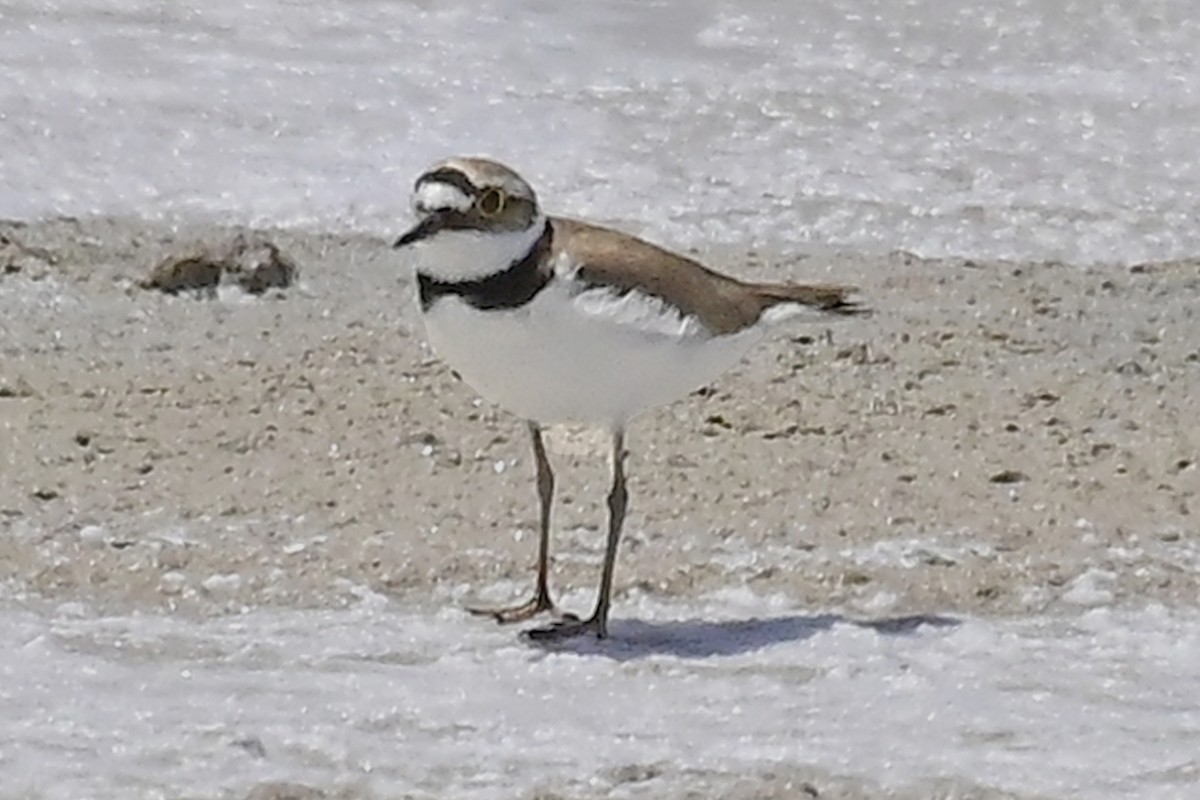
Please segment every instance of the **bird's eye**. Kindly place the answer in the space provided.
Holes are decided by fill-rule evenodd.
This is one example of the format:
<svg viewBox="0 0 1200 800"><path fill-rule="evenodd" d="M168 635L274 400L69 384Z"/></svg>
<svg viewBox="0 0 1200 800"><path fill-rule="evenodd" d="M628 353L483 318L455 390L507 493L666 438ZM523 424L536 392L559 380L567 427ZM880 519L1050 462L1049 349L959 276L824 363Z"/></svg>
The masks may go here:
<svg viewBox="0 0 1200 800"><path fill-rule="evenodd" d="M503 191L499 189L492 188L487 190L482 194L477 202L477 206L481 214L487 217L494 217L500 214L504 210L506 203L506 197Z"/></svg>

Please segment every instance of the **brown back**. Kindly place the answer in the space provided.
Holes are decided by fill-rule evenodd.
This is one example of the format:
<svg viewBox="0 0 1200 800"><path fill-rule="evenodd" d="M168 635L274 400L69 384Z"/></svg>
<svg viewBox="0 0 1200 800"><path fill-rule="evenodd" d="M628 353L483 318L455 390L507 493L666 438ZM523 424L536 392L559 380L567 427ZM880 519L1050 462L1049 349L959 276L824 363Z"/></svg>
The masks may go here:
<svg viewBox="0 0 1200 800"><path fill-rule="evenodd" d="M578 263L578 278L588 283L611 287L621 292L638 290L678 307L686 314L695 316L714 335L735 333L757 322L765 310L780 303L797 303L834 314L858 314L862 310L848 299L854 287L746 283L714 271L693 260L627 234L573 220L553 218L553 255L568 247Z"/></svg>

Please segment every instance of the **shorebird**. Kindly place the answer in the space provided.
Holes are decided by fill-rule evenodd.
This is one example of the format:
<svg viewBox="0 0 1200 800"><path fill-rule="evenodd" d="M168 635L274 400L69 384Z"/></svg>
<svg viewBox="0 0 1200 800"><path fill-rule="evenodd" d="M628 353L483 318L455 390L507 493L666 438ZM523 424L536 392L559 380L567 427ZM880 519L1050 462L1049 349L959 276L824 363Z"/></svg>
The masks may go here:
<svg viewBox="0 0 1200 800"><path fill-rule="evenodd" d="M556 608L548 586L549 543L555 479L543 439L543 426L555 423L584 423L605 428L611 443L611 487L607 497L609 527L595 611L586 619L562 613L554 624L525 632L533 640L551 640L580 635L606 636L615 561L627 507L625 431L630 420L647 409L673 401L707 384L738 361L773 323L806 312L817 318L858 314L862 309L849 299L853 287L744 282L631 235L590 223L545 215L531 186L513 170L491 159L451 158L429 168L415 182L412 198L417 224L394 243L396 248L415 248L420 307L430 343L435 352L481 396L526 420L535 458L540 517L537 575L533 597L513 607L469 609L503 623L519 622Z"/></svg>

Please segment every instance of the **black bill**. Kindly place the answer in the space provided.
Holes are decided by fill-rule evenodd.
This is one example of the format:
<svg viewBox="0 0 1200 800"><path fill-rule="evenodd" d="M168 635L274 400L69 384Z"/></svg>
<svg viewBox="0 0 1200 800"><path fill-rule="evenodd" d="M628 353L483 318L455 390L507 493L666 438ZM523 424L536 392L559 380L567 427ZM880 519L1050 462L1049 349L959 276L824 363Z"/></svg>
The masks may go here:
<svg viewBox="0 0 1200 800"><path fill-rule="evenodd" d="M410 230L398 238L394 244L394 248L400 248L422 240L436 233L445 226L445 220L441 215L431 214L420 221Z"/></svg>

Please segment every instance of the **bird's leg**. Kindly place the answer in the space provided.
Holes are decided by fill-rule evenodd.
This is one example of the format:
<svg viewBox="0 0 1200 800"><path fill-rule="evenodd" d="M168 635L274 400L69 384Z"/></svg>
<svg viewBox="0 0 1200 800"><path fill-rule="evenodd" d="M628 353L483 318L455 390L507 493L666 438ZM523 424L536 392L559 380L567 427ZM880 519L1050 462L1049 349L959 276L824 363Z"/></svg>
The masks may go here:
<svg viewBox="0 0 1200 800"><path fill-rule="evenodd" d="M623 444L624 435L622 429L614 432L613 441L612 460L613 482L608 496L609 526L604 563L596 607L593 614L584 624L590 627L600 639L607 636L607 619L610 607L611 593L615 562L627 507L628 496L626 486L624 463L626 455Z"/></svg>
<svg viewBox="0 0 1200 800"><path fill-rule="evenodd" d="M492 608L471 607L467 610L473 614L492 617L501 624L520 622L543 612L555 609L548 587L550 521L555 479L547 455L540 427L535 422L529 422L528 427L531 436L537 469L537 487L540 504L540 528L536 587L534 595L526 602L512 607Z"/></svg>
<svg viewBox="0 0 1200 800"><path fill-rule="evenodd" d="M602 638L607 637L607 621L611 599L611 591L615 562L627 507L628 494L626 488L624 461L626 454L623 444L624 434L623 429L618 429L613 433L612 448L612 484L607 500L609 512L609 525L604 562L596 606L592 616L585 620L566 618L548 627L528 631L524 634L533 641L552 641L587 634Z"/></svg>

